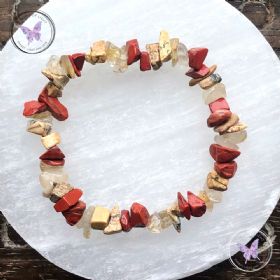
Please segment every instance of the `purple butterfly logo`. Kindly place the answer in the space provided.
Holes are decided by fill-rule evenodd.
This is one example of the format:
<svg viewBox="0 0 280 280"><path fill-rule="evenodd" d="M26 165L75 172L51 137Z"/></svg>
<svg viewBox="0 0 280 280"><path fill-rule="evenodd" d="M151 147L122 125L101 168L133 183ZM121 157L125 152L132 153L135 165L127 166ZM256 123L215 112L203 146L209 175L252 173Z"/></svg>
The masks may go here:
<svg viewBox="0 0 280 280"><path fill-rule="evenodd" d="M251 258L261 260L258 257L258 249L259 239L257 239L253 241L249 249L246 245L238 244L237 245L239 248L240 252L244 253L243 256L245 259L245 265L249 260L250 262Z"/></svg>
<svg viewBox="0 0 280 280"><path fill-rule="evenodd" d="M26 39L28 40L28 46L34 39L38 41L39 41L41 37L41 32L40 34L41 28L41 26L42 22L40 21L38 22L37 22L33 28L33 30L31 30L27 27L23 26L20 26L21 31L26 35Z"/></svg>

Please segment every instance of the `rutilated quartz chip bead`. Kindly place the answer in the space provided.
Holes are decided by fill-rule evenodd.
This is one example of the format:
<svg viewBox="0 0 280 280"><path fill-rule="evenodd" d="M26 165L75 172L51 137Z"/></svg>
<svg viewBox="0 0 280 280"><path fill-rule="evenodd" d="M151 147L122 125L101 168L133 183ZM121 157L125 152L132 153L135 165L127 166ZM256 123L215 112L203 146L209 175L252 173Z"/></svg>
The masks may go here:
<svg viewBox="0 0 280 280"><path fill-rule="evenodd" d="M218 144L222 146L237 150L239 150L239 148L236 144L231 142L232 141L228 141L222 136L224 135L217 135L214 137L214 141Z"/></svg>
<svg viewBox="0 0 280 280"><path fill-rule="evenodd" d="M210 201L212 201L214 203L220 203L222 201L223 193L224 192L213 190L214 189L209 189L206 183L204 190L206 193Z"/></svg>
<svg viewBox="0 0 280 280"><path fill-rule="evenodd" d="M213 203L210 199L205 191L199 191L198 197L202 199L205 203L208 211L211 212L212 212L213 208Z"/></svg>
<svg viewBox="0 0 280 280"><path fill-rule="evenodd" d="M160 59L159 46L159 44L158 43L154 43L152 44L148 44L147 43L146 48L149 54L150 58L150 60L153 70L157 70L161 67L162 63Z"/></svg>
<svg viewBox="0 0 280 280"><path fill-rule="evenodd" d="M216 142L221 141L223 141L223 143L227 143L238 144L246 140L247 136L247 134L246 130L243 130L238 132L226 133L221 135L217 135L215 136L215 140Z"/></svg>
<svg viewBox="0 0 280 280"><path fill-rule="evenodd" d="M211 103L220 98L225 98L226 96L226 91L225 87L223 83L217 83L217 84L213 86L208 89L204 90L203 88L202 93L202 94L205 104L207 105Z"/></svg>
<svg viewBox="0 0 280 280"><path fill-rule="evenodd" d="M120 48L119 48L112 43L108 41L106 43L106 52L107 58L106 62L108 62L111 67L114 67L119 59L121 54L121 52Z"/></svg>
<svg viewBox="0 0 280 280"><path fill-rule="evenodd" d="M188 52L187 48L183 43L179 42L177 50L177 53L178 63L177 63L181 68L186 69L188 68L189 61L188 56Z"/></svg>
<svg viewBox="0 0 280 280"><path fill-rule="evenodd" d="M121 73L125 72L128 68L127 59L127 51L126 46L122 46L120 50L120 55L118 59L117 58L116 63L113 68L113 71L117 73Z"/></svg>
<svg viewBox="0 0 280 280"><path fill-rule="evenodd" d="M169 61L171 58L172 48L171 50L171 45L168 32L163 30L160 33L159 42L159 46L160 60L163 62Z"/></svg>
<svg viewBox="0 0 280 280"><path fill-rule="evenodd" d="M96 206L91 218L91 227L94 229L100 230L104 230L108 224L109 223L110 215L110 210L106 208L100 206Z"/></svg>

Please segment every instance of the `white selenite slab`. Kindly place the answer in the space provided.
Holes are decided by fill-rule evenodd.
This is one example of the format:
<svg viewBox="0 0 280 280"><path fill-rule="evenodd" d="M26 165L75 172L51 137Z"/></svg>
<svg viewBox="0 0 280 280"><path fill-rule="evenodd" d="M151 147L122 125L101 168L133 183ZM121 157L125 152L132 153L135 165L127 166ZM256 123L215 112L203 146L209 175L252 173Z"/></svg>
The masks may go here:
<svg viewBox="0 0 280 280"><path fill-rule="evenodd" d="M57 33L53 45L43 53L35 55L22 54L9 42L0 55L1 63L0 85L1 91L0 151L2 164L0 174L0 208L11 224L29 244L50 261L66 270L91 279L176 279L202 271L228 258L227 246L234 232L241 229L249 231L240 242L246 243L261 227L269 217L279 197L280 121L279 117L280 95L280 67L278 59L269 45L255 27L235 9L222 0L172 0L72 1L61 0L48 3L42 10L48 13L55 22ZM178 37L190 47L206 46L210 50L206 61L207 65L216 64L226 86L231 107L249 127L247 141L239 146L242 154L238 159L238 171L224 196L222 203L217 205L212 213L182 223L182 233L178 234L172 227L158 236L143 229L135 229L130 232L107 236L95 230L90 240L83 239L81 231L66 224L62 215L56 214L50 201L42 197L38 179L39 171L39 155L44 151L39 138L25 131L26 121L22 116L23 103L28 100L35 99L46 82L40 72L52 54L59 55L87 51L92 42L99 39L110 40L120 47L129 39L138 38L141 48L145 49L145 44L157 41L161 29L167 29L172 37ZM82 77L73 81L66 87L62 101L69 109L70 117L66 122L55 122L55 126L62 136L61 148L66 155L66 169L73 185L84 190L83 200L88 204L111 206L117 201L122 208L129 208L132 202L137 201L146 205L151 212L162 209L175 200L177 191L197 191L203 187L207 174L214 164L207 150L216 134L205 125L210 110L203 103L199 87L189 88L185 70L165 64L159 71L140 72L137 62L125 74L115 74L108 64L94 66L86 64Z"/></svg>

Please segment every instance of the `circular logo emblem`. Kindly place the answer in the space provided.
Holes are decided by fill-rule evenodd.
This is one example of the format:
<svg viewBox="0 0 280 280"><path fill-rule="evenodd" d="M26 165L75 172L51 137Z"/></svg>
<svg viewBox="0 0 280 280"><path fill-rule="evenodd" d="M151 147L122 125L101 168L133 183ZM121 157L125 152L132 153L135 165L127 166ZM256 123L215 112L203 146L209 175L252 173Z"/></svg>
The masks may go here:
<svg viewBox="0 0 280 280"><path fill-rule="evenodd" d="M11 32L13 35L11 36L13 44L21 51L25 53L34 54L42 52L50 46L54 40L55 36L55 26L51 18L46 13L39 11L30 11L19 14L17 18L17 22L25 22L22 24L13 24Z"/></svg>
<svg viewBox="0 0 280 280"><path fill-rule="evenodd" d="M238 269L245 272L255 272L265 267L269 262L272 256L272 248L273 244L269 236L262 231L259 231L255 236L250 242L246 244L242 244L239 240L245 239L244 236L248 236L248 232L240 231L235 234L230 241L229 248L229 258L232 264Z"/></svg>

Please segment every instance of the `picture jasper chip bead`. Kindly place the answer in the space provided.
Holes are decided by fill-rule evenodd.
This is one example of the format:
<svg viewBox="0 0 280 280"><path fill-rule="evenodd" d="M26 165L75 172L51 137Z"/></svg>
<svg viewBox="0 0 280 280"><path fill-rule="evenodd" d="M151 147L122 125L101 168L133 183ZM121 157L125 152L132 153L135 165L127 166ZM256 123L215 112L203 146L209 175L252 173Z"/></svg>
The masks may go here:
<svg viewBox="0 0 280 280"><path fill-rule="evenodd" d="M52 126L52 124L45 122L37 120L31 120L28 122L27 129L28 132L43 136L45 136L50 133Z"/></svg>
<svg viewBox="0 0 280 280"><path fill-rule="evenodd" d="M94 210L93 214L91 218L91 227L94 229L100 230L104 230L107 226L109 222L110 216L110 210L106 208L100 206L96 206Z"/></svg>
<svg viewBox="0 0 280 280"><path fill-rule="evenodd" d="M47 89L48 96L55 97L60 97L62 96L62 92L61 88L58 88L54 83L50 82L46 85L46 91Z"/></svg>
<svg viewBox="0 0 280 280"><path fill-rule="evenodd" d="M217 191L226 191L227 189L228 183L228 179L223 178L214 170L210 172L207 177L207 185L209 189L213 189Z"/></svg>
<svg viewBox="0 0 280 280"><path fill-rule="evenodd" d="M90 63L93 64L99 63L103 63L105 62L107 58L106 49L106 43L103 39L99 41L93 43L89 53L85 55L85 60Z"/></svg>
<svg viewBox="0 0 280 280"><path fill-rule="evenodd" d="M229 133L233 133L245 130L247 127L247 125L242 123L238 123L234 125L229 128L226 132Z"/></svg>
<svg viewBox="0 0 280 280"><path fill-rule="evenodd" d="M149 54L151 63L153 70L157 70L161 67L162 63L160 59L159 46L159 44L158 43L154 43L152 44L148 44L147 43L146 48Z"/></svg>
<svg viewBox="0 0 280 280"><path fill-rule="evenodd" d="M211 74L211 75L199 82L200 87L205 90L210 88L216 84L221 82L222 80L221 76L218 74Z"/></svg>
<svg viewBox="0 0 280 280"><path fill-rule="evenodd" d="M57 212L61 212L65 211L78 202L78 201L82 195L83 192L79 189L72 189L72 190L65 194L62 198L58 200L54 206L54 208Z"/></svg>
<svg viewBox="0 0 280 280"><path fill-rule="evenodd" d="M118 205L117 207L117 205L113 207L110 214L110 219L109 224L105 227L104 232L106 234L110 234L117 233L122 231L122 227L120 222L121 212Z"/></svg>
<svg viewBox="0 0 280 280"><path fill-rule="evenodd" d="M165 62L171 59L171 51L172 53L171 45L168 32L163 30L163 31L160 32L159 43L160 60L163 62Z"/></svg>
<svg viewBox="0 0 280 280"><path fill-rule="evenodd" d="M54 203L55 203L65 195L73 189L73 188L70 184L64 183L54 183L54 188L52 190L50 200Z"/></svg>
<svg viewBox="0 0 280 280"><path fill-rule="evenodd" d="M130 219L132 227L144 227L148 224L149 216L150 216L148 211L145 206L144 206L139 203L135 202L136 203L133 203L130 209Z"/></svg>
<svg viewBox="0 0 280 280"><path fill-rule="evenodd" d="M75 205L71 206L70 208L65 211L62 212L62 213L65 218L67 222L70 226L74 226L81 218L86 208L86 204L82 201L78 201Z"/></svg>

